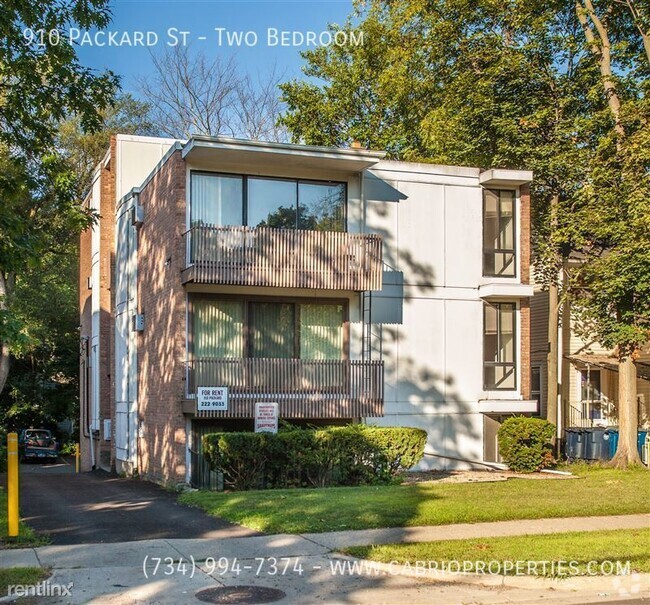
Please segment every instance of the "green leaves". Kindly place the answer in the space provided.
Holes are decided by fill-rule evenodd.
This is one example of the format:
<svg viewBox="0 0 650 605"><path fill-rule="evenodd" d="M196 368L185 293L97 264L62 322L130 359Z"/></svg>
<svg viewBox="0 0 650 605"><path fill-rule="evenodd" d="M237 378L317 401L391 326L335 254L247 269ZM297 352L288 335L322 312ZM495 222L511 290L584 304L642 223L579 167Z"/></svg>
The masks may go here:
<svg viewBox="0 0 650 605"><path fill-rule="evenodd" d="M650 225L650 115L648 103L650 65L643 50L642 34L648 32L648 11L641 2L617 3L592 0L611 42L611 82L621 103L620 120L626 134L623 142L615 132L617 121L611 110L600 63L579 22L575 2L535 0L500 2L493 0L405 0L401 2L370 0L355 4L359 12L353 23L364 32L364 47L330 47L304 53L309 82L290 82L282 87L288 111L282 120L296 139L318 144L349 145L354 138L371 148L387 149L392 158L447 164L531 169L536 177L532 189L533 239L537 276L545 285L557 279L558 270L571 253L580 259L581 267L574 270L568 294L591 320L587 322L601 341L626 346L644 336L650 318L645 302Z"/></svg>
<svg viewBox="0 0 650 605"><path fill-rule="evenodd" d="M118 78L110 72L98 75L78 62L75 51L66 34L73 25L83 28L103 27L109 23L108 0L63 1L47 0L36 3L19 0L4 4L0 28L0 38L5 41L0 47L0 83L2 87L2 101L0 105L0 141L15 151L29 157L49 149L53 143L57 122L74 113L79 115L84 129L95 130L101 126L100 110L109 104L117 88ZM54 30L60 35L49 35Z"/></svg>

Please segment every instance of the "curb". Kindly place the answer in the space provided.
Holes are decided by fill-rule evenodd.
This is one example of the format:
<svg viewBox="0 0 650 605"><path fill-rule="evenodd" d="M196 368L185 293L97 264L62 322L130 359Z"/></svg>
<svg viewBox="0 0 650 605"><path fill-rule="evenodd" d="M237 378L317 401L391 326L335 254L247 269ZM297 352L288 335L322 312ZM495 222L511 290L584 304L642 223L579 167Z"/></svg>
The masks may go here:
<svg viewBox="0 0 650 605"><path fill-rule="evenodd" d="M650 587L650 573L638 573L634 572L628 575L609 575L575 576L560 578L550 578L542 576L517 576L490 574L479 574L462 572L452 573L436 570L417 570L412 567L398 564L387 564L345 555L330 553L332 558L354 562L358 562L368 570L377 569L377 576L385 575L411 577L421 579L427 579L446 584L456 584L479 585L490 587L502 587L528 589L546 589L560 591L573 591L589 589L601 589L606 588L612 591L617 591L622 596L642 595L647 592ZM368 573L367 577L372 577L373 573Z"/></svg>

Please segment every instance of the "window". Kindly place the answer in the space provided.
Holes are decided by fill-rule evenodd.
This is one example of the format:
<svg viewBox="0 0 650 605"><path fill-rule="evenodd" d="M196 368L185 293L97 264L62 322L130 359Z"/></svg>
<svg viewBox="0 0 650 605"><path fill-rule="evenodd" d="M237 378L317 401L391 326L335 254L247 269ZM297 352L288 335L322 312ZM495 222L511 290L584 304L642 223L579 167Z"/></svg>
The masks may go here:
<svg viewBox="0 0 650 605"><path fill-rule="evenodd" d="M313 360L342 359L345 353L344 330L346 307L342 302L308 302L290 301L272 302L261 300L221 300L207 297L194 299L192 304L193 326L191 349L195 358L270 358L281 359L296 358Z"/></svg>
<svg viewBox="0 0 650 605"><path fill-rule="evenodd" d="M322 231L345 231L345 185L340 183L326 183L298 182L298 228Z"/></svg>
<svg viewBox="0 0 650 605"><path fill-rule="evenodd" d="M540 413L542 409L541 402L541 366L531 366L531 398L537 401L538 404L537 409Z"/></svg>
<svg viewBox="0 0 650 605"><path fill-rule="evenodd" d="M248 178L248 226L257 227L265 226L279 228L296 228L297 196L297 187L295 182L282 180L253 178Z"/></svg>
<svg viewBox="0 0 650 605"><path fill-rule="evenodd" d="M580 371L581 381L580 380L581 396L584 417L594 420L599 420L604 418L601 385L601 370L588 368Z"/></svg>
<svg viewBox="0 0 650 605"><path fill-rule="evenodd" d="M511 277L516 275L515 234L515 192L507 190L484 190L483 226L483 274L487 276L494 276Z"/></svg>
<svg viewBox="0 0 650 605"><path fill-rule="evenodd" d="M342 232L346 230L346 183L317 182L289 179L254 177L193 172L191 179L191 227L198 225L247 225L251 227L265 227Z"/></svg>
<svg viewBox="0 0 650 605"><path fill-rule="evenodd" d="M228 225L241 225L243 221L243 178L239 176L234 176L200 173L192 173L191 182L191 209L190 226L205 225L223 226Z"/></svg>
<svg viewBox="0 0 650 605"><path fill-rule="evenodd" d="M484 386L485 390L513 390L517 389L516 368L516 307L514 303L489 303L485 302L484 307Z"/></svg>
<svg viewBox="0 0 650 605"><path fill-rule="evenodd" d="M243 356L244 346L244 309L242 303L235 301L222 301L201 299L196 301L193 307L193 317L192 346L194 354L197 358L238 358Z"/></svg>

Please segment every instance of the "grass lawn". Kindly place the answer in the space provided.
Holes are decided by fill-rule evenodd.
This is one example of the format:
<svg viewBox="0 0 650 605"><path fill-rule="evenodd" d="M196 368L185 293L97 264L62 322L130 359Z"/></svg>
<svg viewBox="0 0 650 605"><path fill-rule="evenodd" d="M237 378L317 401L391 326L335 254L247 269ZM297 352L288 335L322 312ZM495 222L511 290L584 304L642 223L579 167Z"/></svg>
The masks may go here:
<svg viewBox="0 0 650 605"><path fill-rule="evenodd" d="M388 527L420 526L503 520L608 515L650 512L650 471L639 469L625 471L581 466L577 472L581 478L565 480L515 479L499 482L451 484L420 483L416 484L341 488L279 490L222 493L205 491L184 493L179 497L180 503L200 507L209 513L263 532L272 533L300 533Z"/></svg>
<svg viewBox="0 0 650 605"><path fill-rule="evenodd" d="M40 568L30 567L17 567L15 568L0 568L0 597L6 596L8 586L13 585L35 585L49 576L49 572Z"/></svg>
<svg viewBox="0 0 650 605"><path fill-rule="evenodd" d="M19 537L9 539L7 535L8 528L7 525L7 494L5 488L0 485L0 549L7 548L18 548L43 545L49 543L48 539L37 535L32 529L21 521L19 525Z"/></svg>
<svg viewBox="0 0 650 605"><path fill-rule="evenodd" d="M635 530L617 530L493 538L489 539L451 540L411 544L403 544L351 547L344 550L346 554L383 563L407 564L414 567L418 561L435 563L431 567L441 569L444 562L470 562L474 565L483 563L485 570L491 562L518 561L577 562L575 566L563 571L556 566L554 575L552 566L548 563L545 570L540 563L530 575L546 576L579 575L600 575L602 569L609 573L609 562L600 568L601 562L619 561L624 567L629 560L629 572L650 572L650 529ZM506 569L509 575L514 575L514 569ZM590 560L599 562L589 566ZM476 571L474 567L465 571ZM519 574L526 573L525 568Z"/></svg>

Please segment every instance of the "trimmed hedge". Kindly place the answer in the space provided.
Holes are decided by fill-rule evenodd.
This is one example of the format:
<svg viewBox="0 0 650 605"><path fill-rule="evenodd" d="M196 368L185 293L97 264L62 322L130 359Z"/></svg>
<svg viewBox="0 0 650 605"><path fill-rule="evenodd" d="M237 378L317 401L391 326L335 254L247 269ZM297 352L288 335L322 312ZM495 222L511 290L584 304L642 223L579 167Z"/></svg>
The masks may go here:
<svg viewBox="0 0 650 605"><path fill-rule="evenodd" d="M358 485L389 482L394 475L417 464L423 455L427 435L424 430L404 427L375 427L357 424L319 429L304 429L289 427L276 433L224 432L205 435L203 439L203 450L211 469L223 473L226 485L236 490L296 487L316 487Z"/></svg>
<svg viewBox="0 0 650 605"><path fill-rule="evenodd" d="M534 472L555 464L552 452L553 448L552 441L555 434L555 427L552 423L540 418L524 417L511 417L503 422L498 432L499 449L502 457L510 469L517 472Z"/></svg>

